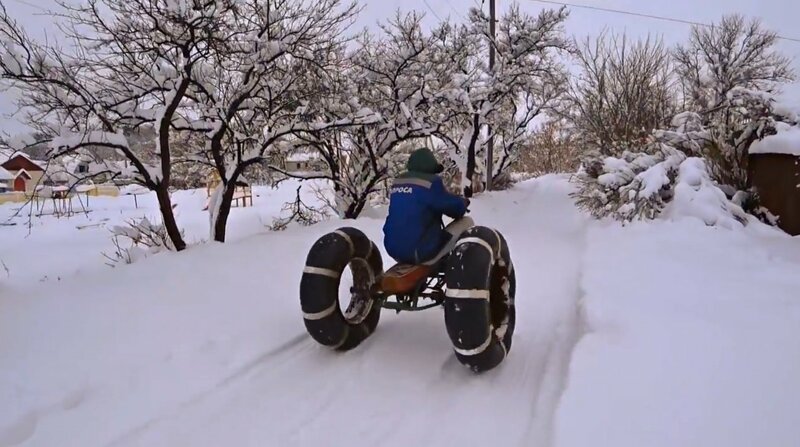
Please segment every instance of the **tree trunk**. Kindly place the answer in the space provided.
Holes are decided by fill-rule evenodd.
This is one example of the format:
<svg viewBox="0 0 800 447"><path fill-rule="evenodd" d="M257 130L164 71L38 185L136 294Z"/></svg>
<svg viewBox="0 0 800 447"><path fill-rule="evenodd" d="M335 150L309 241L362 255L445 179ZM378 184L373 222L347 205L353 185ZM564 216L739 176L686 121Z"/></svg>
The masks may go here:
<svg viewBox="0 0 800 447"><path fill-rule="evenodd" d="M186 245L183 239L175 218L172 206L167 184L162 183L157 186L156 193L159 204L163 222L168 235L174 246L177 252L185 249Z"/></svg>
<svg viewBox="0 0 800 447"><path fill-rule="evenodd" d="M225 242L226 234L227 220L229 216L232 204L232 200L236 189L236 183L235 179L231 179L224 186L223 192L214 224L214 240L218 242Z"/></svg>
<svg viewBox="0 0 800 447"><path fill-rule="evenodd" d="M473 115L473 129L468 148L467 149L466 178L469 184L464 186L464 196L468 198L472 197L474 192L474 187L473 183L475 175L476 163L476 148L477 142L480 132L480 117L477 113Z"/></svg>
<svg viewBox="0 0 800 447"><path fill-rule="evenodd" d="M358 199L349 205L345 212L344 219L356 219L360 214L363 210L366 204L367 198L366 196Z"/></svg>

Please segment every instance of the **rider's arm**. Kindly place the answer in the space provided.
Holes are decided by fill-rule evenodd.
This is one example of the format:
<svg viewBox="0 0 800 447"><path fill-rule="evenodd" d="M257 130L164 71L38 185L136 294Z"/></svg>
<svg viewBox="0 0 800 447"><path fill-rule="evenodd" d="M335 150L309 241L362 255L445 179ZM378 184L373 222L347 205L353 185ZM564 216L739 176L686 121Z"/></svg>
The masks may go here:
<svg viewBox="0 0 800 447"><path fill-rule="evenodd" d="M462 197L449 193L445 188L441 179L437 178L432 183L430 190L431 191L429 205L435 209L451 218L456 219L463 217L466 212L466 201Z"/></svg>

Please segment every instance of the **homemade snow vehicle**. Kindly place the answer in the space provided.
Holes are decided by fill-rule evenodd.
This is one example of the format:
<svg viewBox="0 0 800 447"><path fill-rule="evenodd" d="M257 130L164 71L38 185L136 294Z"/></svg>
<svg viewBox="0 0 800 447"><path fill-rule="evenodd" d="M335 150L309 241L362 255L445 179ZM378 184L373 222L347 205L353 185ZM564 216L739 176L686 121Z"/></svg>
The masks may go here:
<svg viewBox="0 0 800 447"><path fill-rule="evenodd" d="M300 299L305 325L309 333L318 343L340 351L349 350L357 346L375 331L382 309L400 311L419 311L442 305L444 309L445 325L458 360L476 372L486 371L500 364L509 352L515 325L515 274L507 242L500 233L488 227L473 226L457 236L431 261L422 265L396 264L384 273L381 255L376 245L359 229L348 227L340 228L319 238L309 251L300 286ZM352 286L349 290L349 303L343 312L340 303L341 278L348 266L352 277Z"/></svg>

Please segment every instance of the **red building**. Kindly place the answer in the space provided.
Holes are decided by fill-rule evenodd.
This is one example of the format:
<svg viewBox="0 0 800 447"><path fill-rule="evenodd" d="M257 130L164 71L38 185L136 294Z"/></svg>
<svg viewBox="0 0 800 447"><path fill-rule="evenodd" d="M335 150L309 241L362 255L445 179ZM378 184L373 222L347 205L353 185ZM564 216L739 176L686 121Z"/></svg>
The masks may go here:
<svg viewBox="0 0 800 447"><path fill-rule="evenodd" d="M11 156L8 160L0 165L13 176L8 187L14 191L33 191L34 188L44 175L44 168L40 165L31 159L24 153L17 152Z"/></svg>

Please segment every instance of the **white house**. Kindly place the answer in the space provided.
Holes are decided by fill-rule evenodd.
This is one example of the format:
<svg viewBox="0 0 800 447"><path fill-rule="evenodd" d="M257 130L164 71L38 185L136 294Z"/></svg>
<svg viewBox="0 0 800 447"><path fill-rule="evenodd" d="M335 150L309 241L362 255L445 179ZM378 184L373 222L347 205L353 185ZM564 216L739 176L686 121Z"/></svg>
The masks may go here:
<svg viewBox="0 0 800 447"><path fill-rule="evenodd" d="M319 153L311 151L295 151L286 156L284 163L285 171L296 174L320 172L325 169L325 161L320 157Z"/></svg>
<svg viewBox="0 0 800 447"><path fill-rule="evenodd" d="M13 183L14 177L9 171L2 167L0 167L0 193L8 192L9 191L13 191Z"/></svg>
<svg viewBox="0 0 800 447"><path fill-rule="evenodd" d="M77 182L84 182L88 179L96 183L107 182L112 173L118 174L114 177L114 182L118 184L126 184L132 181L136 173L135 169L128 160L99 160L86 153L80 152L60 157L50 162L44 183L48 185L71 185Z"/></svg>

